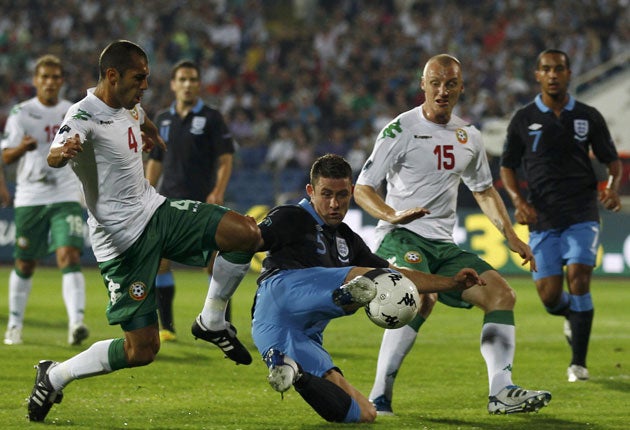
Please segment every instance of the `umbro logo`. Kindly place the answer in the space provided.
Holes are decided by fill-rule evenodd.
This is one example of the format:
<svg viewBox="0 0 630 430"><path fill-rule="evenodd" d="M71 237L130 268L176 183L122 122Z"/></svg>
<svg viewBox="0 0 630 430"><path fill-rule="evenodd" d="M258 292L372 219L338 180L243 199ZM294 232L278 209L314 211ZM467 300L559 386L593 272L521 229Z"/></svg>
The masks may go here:
<svg viewBox="0 0 630 430"><path fill-rule="evenodd" d="M417 139L430 139L433 137L430 135L414 135L414 138Z"/></svg>
<svg viewBox="0 0 630 430"><path fill-rule="evenodd" d="M110 125L114 123L114 121L112 120L106 121L100 120L100 124L103 125Z"/></svg>

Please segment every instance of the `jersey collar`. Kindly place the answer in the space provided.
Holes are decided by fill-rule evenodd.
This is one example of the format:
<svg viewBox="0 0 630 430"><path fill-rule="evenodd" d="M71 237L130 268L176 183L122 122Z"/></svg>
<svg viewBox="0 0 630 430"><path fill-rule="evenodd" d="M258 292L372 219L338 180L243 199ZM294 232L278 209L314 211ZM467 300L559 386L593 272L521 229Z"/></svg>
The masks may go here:
<svg viewBox="0 0 630 430"><path fill-rule="evenodd" d="M317 221L319 225L324 226L325 224L324 222L315 210L308 199L304 198L297 204L300 206L308 212L310 213L313 218Z"/></svg>
<svg viewBox="0 0 630 430"><path fill-rule="evenodd" d="M202 109L204 105L203 101L199 98L197 102L195 105L191 110L191 112L195 114L199 113ZM176 113L176 109L175 111L176 106L176 102L173 102L170 107L170 111L171 115L175 115Z"/></svg>
<svg viewBox="0 0 630 430"><path fill-rule="evenodd" d="M538 94L535 99L535 103L539 110L544 113L548 112L552 110L543 103L541 94ZM575 99L572 95L569 95L569 99L568 103L564 106L563 110L565 110L570 111L574 109L576 100Z"/></svg>

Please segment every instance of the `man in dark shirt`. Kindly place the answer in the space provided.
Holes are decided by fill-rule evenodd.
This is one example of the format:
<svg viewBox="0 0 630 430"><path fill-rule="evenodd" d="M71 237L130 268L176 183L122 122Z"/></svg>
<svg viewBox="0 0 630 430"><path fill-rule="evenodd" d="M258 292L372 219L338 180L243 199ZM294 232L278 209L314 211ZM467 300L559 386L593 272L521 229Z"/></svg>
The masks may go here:
<svg viewBox="0 0 630 430"><path fill-rule="evenodd" d="M158 189L161 194L170 198L186 199L222 205L224 201L224 195L231 173L235 146L230 132L220 112L204 104L200 97L200 72L198 66L190 61L184 60L174 66L171 73L171 87L176 99L170 107L160 112L155 121L161 136L168 145L168 152L156 145L150 154L146 169L146 177L152 185L157 187L160 177L162 179ZM156 295L161 326L160 335L161 341L176 340L172 305L175 292L175 283L169 260L162 259L156 281ZM224 325L222 320L204 322L208 329L214 330ZM207 269L210 274L213 262L212 258Z"/></svg>
<svg viewBox="0 0 630 430"><path fill-rule="evenodd" d="M516 112L509 125L501 163L501 177L515 208L516 222L529 225L530 237L529 241L539 269L532 274L542 303L550 314L565 317L565 335L572 349L572 358L567 373L569 382L589 379L589 373L586 367L586 358L593 317L593 305L590 292L590 283L599 241L599 225L597 180L589 156L591 149L599 161L607 165L610 176L606 188L599 192L599 200L606 209L619 212L621 206L618 191L622 169L611 135L601 114L594 108L575 100L568 92L571 73L569 56L560 50L548 49L539 54L535 74L542 90L534 101ZM529 195L525 200L519 188L516 171L521 167L527 182ZM566 265L568 292L563 289L563 269Z"/></svg>
<svg viewBox="0 0 630 430"><path fill-rule="evenodd" d="M258 251L267 251L254 304L252 333L255 344L269 367L268 381L276 391L284 392L293 385L298 392L320 416L329 421L342 422L372 422L376 416L376 410L369 400L348 382L323 346L323 331L331 319L351 314L374 298L376 291L373 279L384 272L398 271L408 277L421 293L461 289L483 282L473 269L463 269L451 278L393 267L385 260L372 253L364 241L343 222L351 200L353 188L351 167L341 156L328 154L317 159L311 168L310 181L306 188L309 197L298 204L275 207L259 225L264 242Z"/></svg>

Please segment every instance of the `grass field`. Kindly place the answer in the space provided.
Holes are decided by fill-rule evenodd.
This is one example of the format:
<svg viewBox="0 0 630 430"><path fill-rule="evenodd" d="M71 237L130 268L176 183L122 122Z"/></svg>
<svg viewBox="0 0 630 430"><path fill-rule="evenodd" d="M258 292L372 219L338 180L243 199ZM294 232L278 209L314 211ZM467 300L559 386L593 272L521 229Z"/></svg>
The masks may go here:
<svg viewBox="0 0 630 430"><path fill-rule="evenodd" d="M60 291L60 277L55 270L40 268L36 274L23 332L24 346L0 346L0 428L135 429L292 429L353 428L358 425L328 424L314 413L294 390L285 393L284 401L266 383L266 367L259 358L250 336L249 309L255 288L254 277L250 275L234 297L234 319L242 340L256 359L251 366L237 366L223 357L218 348L192 338L188 329L201 308L206 292L204 273L193 270L175 271L178 288L174 307L179 341L163 345L156 361L149 366L73 382L66 388L63 403L54 406L44 423L29 423L26 418L26 399L32 387L35 372L32 366L40 359L65 360L83 348L66 346L66 318ZM565 372L571 355L562 334L562 321L544 313L529 278L509 279L517 292L517 349L514 367L514 381L526 388L551 390L553 397L551 404L536 414L493 416L487 415L487 374L479 349L481 314L478 310L456 310L438 305L398 375L393 406L396 417L379 417L371 429L533 429L537 430L630 429L630 319L627 308L630 301L630 286L627 279L596 279L593 289L596 311L588 363L592 379L584 383L567 383ZM325 345L347 378L366 395L371 387L382 330L371 323L362 312L333 321L325 333ZM89 294L85 320L92 331L85 348L94 341L119 336L120 328L108 326L104 315L106 295L97 270L85 269ZM10 267L0 267L0 324L4 330L7 318L7 281Z"/></svg>

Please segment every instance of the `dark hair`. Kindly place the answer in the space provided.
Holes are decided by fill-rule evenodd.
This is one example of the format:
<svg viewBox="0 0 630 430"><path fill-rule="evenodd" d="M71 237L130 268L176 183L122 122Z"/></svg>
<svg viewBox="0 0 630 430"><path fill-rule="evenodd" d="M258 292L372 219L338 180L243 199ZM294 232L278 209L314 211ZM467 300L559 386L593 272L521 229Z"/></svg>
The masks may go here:
<svg viewBox="0 0 630 430"><path fill-rule="evenodd" d="M38 58L36 61L34 69L34 73L36 76L40 67L55 67L60 69L62 76L64 73L64 68L60 58L54 55L50 54L46 54Z"/></svg>
<svg viewBox="0 0 630 430"><path fill-rule="evenodd" d="M544 50L538 55L536 63L536 68L538 71L542 57L546 54L556 54L564 56L565 62L567 69L571 70L570 59L567 53L561 50L552 48L550 49L546 49Z"/></svg>
<svg viewBox="0 0 630 430"><path fill-rule="evenodd" d="M198 77L201 73L199 68L197 64L190 60L182 60L175 64L171 70L171 74L170 78L171 80L175 79L176 74L179 69L184 68L188 68L196 70Z"/></svg>
<svg viewBox="0 0 630 430"><path fill-rule="evenodd" d="M147 53L138 45L132 42L125 40L118 40L109 44L102 52L99 57L99 71L101 79L105 78L107 69L114 68L122 75L129 69L133 67L133 54L140 56L148 61Z"/></svg>
<svg viewBox="0 0 630 430"><path fill-rule="evenodd" d="M317 159L312 166L310 173L310 183L314 186L320 177L336 179L340 179L349 178L352 182L352 169L348 162L341 156L334 154L325 154Z"/></svg>

